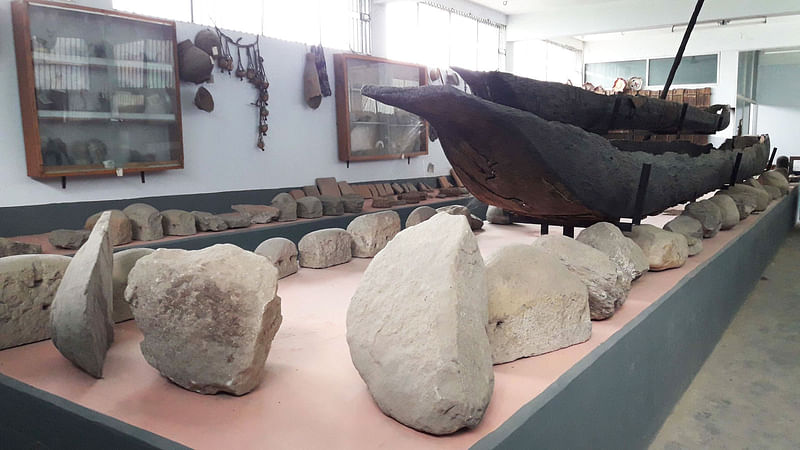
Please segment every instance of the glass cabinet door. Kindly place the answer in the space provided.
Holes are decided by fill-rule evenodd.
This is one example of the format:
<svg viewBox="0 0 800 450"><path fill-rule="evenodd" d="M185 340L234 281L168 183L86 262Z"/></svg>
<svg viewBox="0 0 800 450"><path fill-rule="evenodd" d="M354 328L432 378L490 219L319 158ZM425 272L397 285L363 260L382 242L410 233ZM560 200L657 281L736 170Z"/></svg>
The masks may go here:
<svg viewBox="0 0 800 450"><path fill-rule="evenodd" d="M57 176L65 174L98 173L122 170L181 168L183 159L176 71L174 25L98 12L30 2L27 6L33 67L33 80L43 176Z"/></svg>
<svg viewBox="0 0 800 450"><path fill-rule="evenodd" d="M361 94L361 89L367 85L374 85L400 87L415 87L425 83L425 70L419 66L399 63L354 55L341 55L346 65L347 122L349 127L349 154L346 161L405 158L427 153L427 130L425 122L418 116L398 108L378 102ZM341 101L337 96L337 102Z"/></svg>

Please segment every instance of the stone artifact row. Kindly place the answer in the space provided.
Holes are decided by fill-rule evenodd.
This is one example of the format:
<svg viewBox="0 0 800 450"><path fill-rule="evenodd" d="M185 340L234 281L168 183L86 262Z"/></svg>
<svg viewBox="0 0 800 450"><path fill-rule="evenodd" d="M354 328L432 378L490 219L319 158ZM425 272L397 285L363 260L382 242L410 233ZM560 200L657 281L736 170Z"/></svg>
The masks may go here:
<svg viewBox="0 0 800 450"><path fill-rule="evenodd" d="M494 381L492 365L546 353L589 340L592 320L608 319L624 304L633 282L649 270L657 271L681 267L689 256L702 252L702 239L714 237L721 228L729 229L749 214L765 210L771 201L788 193L788 181L769 172L718 193L711 199L689 203L681 214L661 228L650 225L634 226L627 236L611 223L599 222L581 231L576 240L560 235L542 235L530 245L513 245L499 249L484 262L467 221L438 214L423 223L405 229L394 237L369 265L349 305L347 316L347 337L352 360L379 409L402 424L427 433L440 435L478 426L490 402ZM495 224L510 224L509 216L500 208L490 207L486 217ZM435 265L402 264L415 260L437 261Z"/></svg>
<svg viewBox="0 0 800 450"><path fill-rule="evenodd" d="M419 189L412 183L406 183L351 185L346 182L338 182L333 178L321 178L316 180L316 185L276 195L268 205L252 204L236 204L231 206L232 212L219 214L202 211L187 211L175 209L160 211L150 205L143 203L132 204L121 210L112 210L110 225L111 245L115 246L127 244L133 241L151 241L161 239L166 236L189 236L201 232L214 232L237 228L246 228L253 224L294 221L299 218L312 219L324 216L339 216L345 214L362 212L366 198L371 200L372 208L388 208L423 201L434 195L438 198L454 197L468 194L464 187L454 187L442 176L441 187L437 192L422 182L418 183ZM82 230L57 229L48 234L48 240L55 248L78 249L83 245L101 213L88 217ZM12 254L41 253L35 245L18 243L20 248L8 251ZM25 250L26 246L31 246L30 252Z"/></svg>
<svg viewBox="0 0 800 450"><path fill-rule="evenodd" d="M437 436L478 425L491 399L494 379L492 365L538 355L587 341L591 336L591 320L606 320L625 304L632 283L648 272L679 267L702 250L702 241L732 227L748 215L765 210L771 201L789 193L789 186L782 174L769 173L685 206L682 213L662 228L643 224L626 233L603 221L581 231L576 239L558 235L543 235L529 244L503 247L483 260L473 233L484 225L465 206L418 207L407 217L404 230L396 211L383 211L354 217L346 229L323 229L306 234L297 245L285 238L267 239L251 252L229 244L219 244L201 250L133 249L112 254L113 210L98 215L85 243L72 258L55 255L19 255L0 258L0 349L52 337L54 345L63 356L91 376L102 377L105 354L113 342L113 323L133 317L144 338L140 348L147 362L169 380L186 389L205 394L223 392L243 396L261 383L271 343L282 322L278 280L296 273L300 267L318 269L346 263L353 258L373 258L354 293L347 312L347 340L354 365L381 411L405 425ZM486 218L495 225L512 223L501 208L490 207ZM412 261L433 261L437 264L405 264Z"/></svg>

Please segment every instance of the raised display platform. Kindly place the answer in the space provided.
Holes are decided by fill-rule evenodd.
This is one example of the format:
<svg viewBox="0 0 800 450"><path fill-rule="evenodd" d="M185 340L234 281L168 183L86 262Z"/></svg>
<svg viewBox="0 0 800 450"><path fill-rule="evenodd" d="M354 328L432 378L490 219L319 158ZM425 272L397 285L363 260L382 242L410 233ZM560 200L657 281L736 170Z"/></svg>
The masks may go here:
<svg viewBox="0 0 800 450"><path fill-rule="evenodd" d="M634 284L626 303L610 320L594 322L590 341L544 355L495 366L495 389L485 417L477 428L438 438L404 427L379 411L351 363L345 337L345 311L369 259L356 259L347 264L323 270L304 269L279 283L284 321L271 347L265 380L255 391L243 397L198 395L171 384L146 363L137 346L142 338L133 320L116 326L116 341L109 351L102 380L93 380L63 358L48 340L0 352L0 399L0 435L12 445L95 448L141 448L190 446L196 448L521 448L644 448L707 356L791 228L797 197L796 191L761 214L749 217L735 228L704 241L705 250L679 269L647 274ZM488 226L476 235L484 258L504 245L530 242L539 235L538 225ZM659 215L644 221L661 225L672 218Z"/></svg>

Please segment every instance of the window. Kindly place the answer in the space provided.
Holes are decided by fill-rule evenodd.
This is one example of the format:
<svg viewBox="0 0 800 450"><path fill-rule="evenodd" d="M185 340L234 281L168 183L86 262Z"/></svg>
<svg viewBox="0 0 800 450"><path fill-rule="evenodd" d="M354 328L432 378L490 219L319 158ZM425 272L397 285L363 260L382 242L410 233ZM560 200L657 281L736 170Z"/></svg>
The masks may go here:
<svg viewBox="0 0 800 450"><path fill-rule="evenodd" d="M369 53L371 46L369 0L203 0L113 0L112 5L115 9L180 21L189 22L231 30L309 44L321 43L327 47L364 53Z"/></svg>
<svg viewBox="0 0 800 450"><path fill-rule="evenodd" d="M518 75L539 80L566 83L571 82L575 85L581 85L582 52L577 49L570 48L566 46L548 41L530 40L515 42L514 47L514 73Z"/></svg>
<svg viewBox="0 0 800 450"><path fill-rule="evenodd" d="M386 32L387 58L412 62L434 67L458 66L474 70L497 70L505 67L505 51L504 26L476 18L465 13L422 2L393 2L386 5Z"/></svg>
<svg viewBox="0 0 800 450"><path fill-rule="evenodd" d="M703 84L717 84L717 54L712 55L684 56L681 61L673 81L672 85ZM674 58L649 59L649 73L647 83L650 86L663 86L666 82L670 70L674 60Z"/></svg>
<svg viewBox="0 0 800 450"><path fill-rule="evenodd" d="M656 58L628 61L592 63L585 65L585 81L597 86L601 86L609 90L616 78L623 78L627 80L632 76L640 77L645 80L648 87L658 88L664 86L673 62L674 58ZM717 84L717 54L711 55L684 56L675 75L671 88L678 85Z"/></svg>
<svg viewBox="0 0 800 450"><path fill-rule="evenodd" d="M590 83L595 86L601 86L606 89L610 89L617 78L622 78L627 80L633 77L640 77L644 80L646 78L647 64L646 60L635 60L631 61L623 61L603 63L591 63L585 65L585 81Z"/></svg>

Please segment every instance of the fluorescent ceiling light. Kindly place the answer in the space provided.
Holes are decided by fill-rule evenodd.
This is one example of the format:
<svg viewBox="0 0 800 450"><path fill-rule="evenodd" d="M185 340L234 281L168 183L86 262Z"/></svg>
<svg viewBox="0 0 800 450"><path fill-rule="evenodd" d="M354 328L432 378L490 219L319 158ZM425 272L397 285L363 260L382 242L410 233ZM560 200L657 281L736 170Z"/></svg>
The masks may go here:
<svg viewBox="0 0 800 450"><path fill-rule="evenodd" d="M800 49L791 49L789 50L785 50L765 51L764 54L766 55L779 54L796 53L800 53Z"/></svg>

